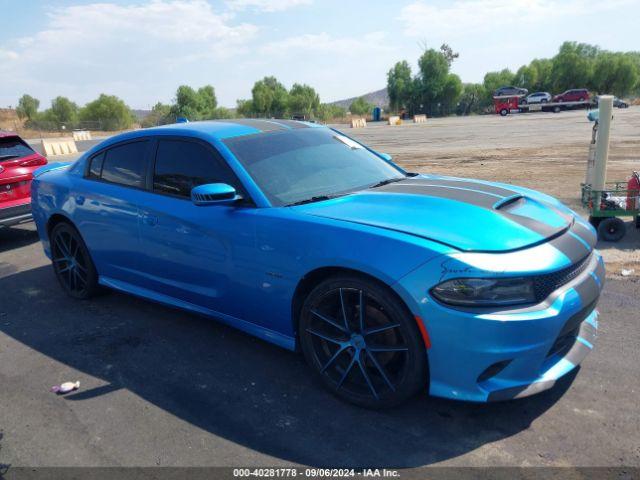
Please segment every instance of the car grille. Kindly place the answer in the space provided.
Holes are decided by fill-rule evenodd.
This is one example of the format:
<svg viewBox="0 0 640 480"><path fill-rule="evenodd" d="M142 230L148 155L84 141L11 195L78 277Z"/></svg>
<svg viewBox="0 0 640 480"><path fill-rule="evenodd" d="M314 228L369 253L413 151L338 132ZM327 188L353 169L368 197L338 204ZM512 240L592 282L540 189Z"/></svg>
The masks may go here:
<svg viewBox="0 0 640 480"><path fill-rule="evenodd" d="M587 267L591 258L591 253L574 264L561 270L543 275L536 276L534 279L534 291L537 301L541 301L545 299L554 291L579 276Z"/></svg>

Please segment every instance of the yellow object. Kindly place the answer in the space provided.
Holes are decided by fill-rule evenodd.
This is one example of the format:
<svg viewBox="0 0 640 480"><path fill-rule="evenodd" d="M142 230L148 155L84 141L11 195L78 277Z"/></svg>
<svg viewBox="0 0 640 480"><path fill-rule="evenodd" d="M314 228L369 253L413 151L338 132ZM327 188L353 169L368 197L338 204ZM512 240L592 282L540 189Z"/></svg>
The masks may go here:
<svg viewBox="0 0 640 480"><path fill-rule="evenodd" d="M63 138L51 139L42 139L42 150L46 156L50 156L65 155L74 153L78 153L78 150L74 138L64 137Z"/></svg>

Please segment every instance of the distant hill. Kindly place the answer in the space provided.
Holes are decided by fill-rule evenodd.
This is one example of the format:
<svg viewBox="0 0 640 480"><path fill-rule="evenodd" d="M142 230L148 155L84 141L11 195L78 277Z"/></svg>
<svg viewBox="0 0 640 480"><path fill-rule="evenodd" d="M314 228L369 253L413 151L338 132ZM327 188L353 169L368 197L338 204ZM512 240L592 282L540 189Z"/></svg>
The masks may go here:
<svg viewBox="0 0 640 480"><path fill-rule="evenodd" d="M389 105L389 99L386 88L368 93L360 96L364 97L366 101L374 105L374 106L385 107ZM348 109L351 104L357 97L353 97L337 101L330 103L347 109Z"/></svg>

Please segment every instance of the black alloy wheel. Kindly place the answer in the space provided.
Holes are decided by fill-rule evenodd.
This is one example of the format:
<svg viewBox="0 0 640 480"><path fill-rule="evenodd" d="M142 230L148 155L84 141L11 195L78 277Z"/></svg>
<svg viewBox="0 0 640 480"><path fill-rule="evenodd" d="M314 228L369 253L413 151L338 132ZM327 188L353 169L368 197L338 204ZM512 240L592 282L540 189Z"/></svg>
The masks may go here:
<svg viewBox="0 0 640 480"><path fill-rule="evenodd" d="M96 270L85 244L80 235L75 228L65 221L56 225L52 230L50 236L52 263L57 279L64 290L71 296L78 299L86 299L95 294L98 288L97 275Z"/></svg>
<svg viewBox="0 0 640 480"><path fill-rule="evenodd" d="M402 302L386 287L366 278L345 275L330 278L319 285L309 294L302 308L299 325L299 336L303 352L307 361L327 388L338 396L352 403L369 408L380 408L399 404L415 394L426 385L428 375L426 349L415 320Z"/></svg>

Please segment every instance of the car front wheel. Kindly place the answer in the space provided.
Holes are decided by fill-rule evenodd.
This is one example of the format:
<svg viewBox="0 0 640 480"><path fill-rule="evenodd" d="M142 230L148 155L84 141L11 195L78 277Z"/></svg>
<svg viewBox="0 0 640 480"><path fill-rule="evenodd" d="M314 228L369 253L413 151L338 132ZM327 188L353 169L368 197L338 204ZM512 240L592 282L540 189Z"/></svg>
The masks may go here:
<svg viewBox="0 0 640 480"><path fill-rule="evenodd" d="M401 403L414 395L425 386L428 377L426 349L415 320L401 301L386 287L374 281L356 276L340 275L323 281L309 294L302 308L299 324L299 334L300 344L306 360L324 385L334 394L352 403L369 408L384 408Z"/></svg>
<svg viewBox="0 0 640 480"><path fill-rule="evenodd" d="M98 291L98 278L96 270L85 244L77 230L65 221L57 224L51 231L50 238L52 261L55 274L60 284L67 294L78 299L88 299Z"/></svg>

